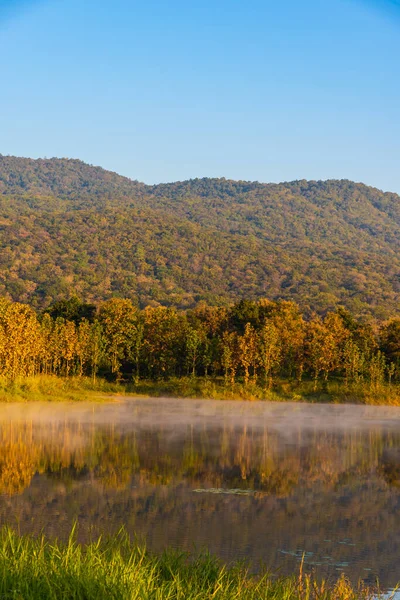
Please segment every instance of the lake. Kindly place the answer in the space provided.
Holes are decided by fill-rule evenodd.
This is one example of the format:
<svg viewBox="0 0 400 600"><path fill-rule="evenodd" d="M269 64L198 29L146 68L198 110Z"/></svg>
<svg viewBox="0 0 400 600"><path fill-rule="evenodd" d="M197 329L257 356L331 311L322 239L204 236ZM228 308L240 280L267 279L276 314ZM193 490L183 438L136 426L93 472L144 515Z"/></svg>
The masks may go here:
<svg viewBox="0 0 400 600"><path fill-rule="evenodd" d="M0 524L12 524L22 533L31 532L66 538L75 520L79 522L78 538L83 541L96 537L100 533L115 533L122 526L157 553L168 546L192 551L206 548L228 562L246 558L256 571L262 563L282 574L297 572L303 556L306 569L315 570L319 575L335 579L342 571L352 579L374 583L377 577L385 589L394 586L400 579L400 408L284 403L209 401L158 399L122 399L118 402L102 404L54 404L0 405Z"/></svg>

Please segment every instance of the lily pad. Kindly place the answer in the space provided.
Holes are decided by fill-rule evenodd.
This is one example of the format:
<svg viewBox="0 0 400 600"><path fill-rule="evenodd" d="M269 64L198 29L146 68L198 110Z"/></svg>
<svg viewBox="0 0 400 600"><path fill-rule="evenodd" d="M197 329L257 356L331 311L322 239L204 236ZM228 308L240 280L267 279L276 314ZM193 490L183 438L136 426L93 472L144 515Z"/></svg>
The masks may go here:
<svg viewBox="0 0 400 600"><path fill-rule="evenodd" d="M237 489L215 488L200 488L192 490L196 493L207 493L214 494L229 495L250 496L254 495L256 491L249 489Z"/></svg>

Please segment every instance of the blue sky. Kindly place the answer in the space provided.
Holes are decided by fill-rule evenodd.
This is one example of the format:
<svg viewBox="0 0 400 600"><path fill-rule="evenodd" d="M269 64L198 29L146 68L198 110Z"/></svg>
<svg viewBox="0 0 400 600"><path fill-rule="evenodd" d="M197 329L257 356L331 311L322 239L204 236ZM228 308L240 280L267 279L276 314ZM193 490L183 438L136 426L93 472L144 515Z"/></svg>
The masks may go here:
<svg viewBox="0 0 400 600"><path fill-rule="evenodd" d="M0 0L0 153L31 157L58 156L75 157L149 183L206 176L265 181L305 179L347 178L371 184L385 190L400 192L400 3L395 0L282 0L276 3L269 0L140 0L84 0L20 1Z"/></svg>

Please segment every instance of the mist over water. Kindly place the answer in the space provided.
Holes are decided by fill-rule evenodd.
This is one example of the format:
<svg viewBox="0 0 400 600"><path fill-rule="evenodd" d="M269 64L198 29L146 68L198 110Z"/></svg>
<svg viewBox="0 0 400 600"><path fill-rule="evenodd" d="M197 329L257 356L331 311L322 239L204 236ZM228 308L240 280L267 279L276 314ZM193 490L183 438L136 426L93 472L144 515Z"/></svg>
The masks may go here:
<svg viewBox="0 0 400 600"><path fill-rule="evenodd" d="M180 427L189 425L198 427L210 422L215 426L227 424L234 426L251 425L254 429L267 427L286 433L300 429L306 431L315 429L341 431L353 429L361 430L374 428L395 429L400 427L400 407L333 404L315 404L288 402L273 402L223 401L161 398L143 399L121 397L114 403L34 403L30 404L12 403L0 405L0 422L10 420L28 420L41 424L68 421L78 421L82 424L90 423L100 426L113 423L126 431L151 426L171 427L178 432Z"/></svg>
<svg viewBox="0 0 400 600"><path fill-rule="evenodd" d="M284 403L121 398L118 402L102 404L9 404L0 406L0 523L17 525L21 532L44 532L51 536L66 538L75 519L79 522L79 539L84 540L102 533L114 533L123 525L157 553L169 545L188 550L206 548L228 561L247 558L255 569L261 562L283 574L295 572L304 553L306 569L315 569L320 576L335 577L342 571L356 582L360 577L371 584L378 577L384 587L394 586L400 578L397 563L400 547L400 409L396 407L378 407Z"/></svg>

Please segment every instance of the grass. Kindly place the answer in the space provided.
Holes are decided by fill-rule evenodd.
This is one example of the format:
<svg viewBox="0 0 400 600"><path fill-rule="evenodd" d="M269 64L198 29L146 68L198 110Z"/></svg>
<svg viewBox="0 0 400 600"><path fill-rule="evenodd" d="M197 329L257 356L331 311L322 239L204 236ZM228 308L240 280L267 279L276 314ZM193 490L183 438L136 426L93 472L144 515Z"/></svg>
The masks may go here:
<svg viewBox="0 0 400 600"><path fill-rule="evenodd" d="M114 395L119 395L124 393L124 386L114 383L110 383L103 379L98 379L94 384L91 378L83 377L72 377L66 378L53 375L42 375L26 377L21 377L13 381L10 381L4 378L0 378L0 402L54 401L82 401L95 400L99 401L107 399Z"/></svg>
<svg viewBox="0 0 400 600"><path fill-rule="evenodd" d="M12 382L0 377L0 402L57 401L100 401L109 400L113 397L127 395L138 396L187 398L226 400L254 400L338 403L351 403L400 406L400 385L381 385L379 389L371 390L368 384L360 384L346 387L343 381L333 379L325 384L320 382L315 392L313 381L307 380L300 382L285 380L275 381L271 390L251 383L246 386L240 381L233 386L226 386L222 377L184 377L158 381L142 380L137 383L132 382L115 383L99 378L95 382L89 377L60 377L52 375L39 375L29 377L19 378Z"/></svg>
<svg viewBox="0 0 400 600"><path fill-rule="evenodd" d="M377 594L361 586L354 588L343 576L335 583L319 582L312 576L300 573L292 577L275 578L266 573L258 576L251 574L242 563L228 568L217 559L207 554L194 557L174 551L167 551L158 556L147 552L145 548L132 543L124 530L113 538L103 539L84 545L77 544L73 530L68 543L52 542L43 537L20 536L10 528L1 528L0 533L0 598L17 600L58 600L63 599L106 600L203 600L345 600L378 598Z"/></svg>
<svg viewBox="0 0 400 600"><path fill-rule="evenodd" d="M351 403L400 406L400 385L382 385L379 389L371 390L368 384L359 384L346 387L343 381L334 379L324 384L320 382L315 392L314 387L314 382L309 380L298 381L277 380L270 390L251 383L245 387L242 382L235 383L234 387L225 385L223 378L181 377L157 382L146 380L140 381L136 384L132 383L127 384L125 390L127 394L160 397L164 396L173 397L224 400L256 400L337 403Z"/></svg>

